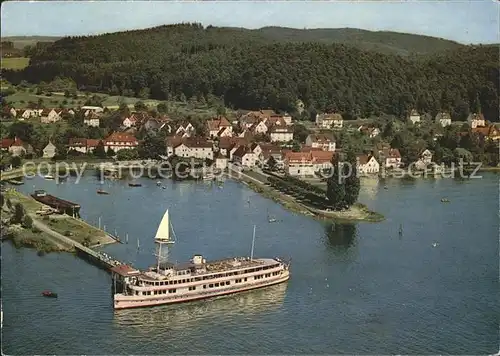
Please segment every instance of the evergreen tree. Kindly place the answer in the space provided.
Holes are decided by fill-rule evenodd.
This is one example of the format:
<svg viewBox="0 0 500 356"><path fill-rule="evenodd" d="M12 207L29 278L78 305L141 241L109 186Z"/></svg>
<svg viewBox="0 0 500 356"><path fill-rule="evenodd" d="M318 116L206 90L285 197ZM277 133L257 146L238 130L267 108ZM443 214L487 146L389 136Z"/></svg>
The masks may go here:
<svg viewBox="0 0 500 356"><path fill-rule="evenodd" d="M106 156L106 152L104 147L104 143L101 141L100 140L94 151L93 150L93 154L97 157L101 158L105 158Z"/></svg>
<svg viewBox="0 0 500 356"><path fill-rule="evenodd" d="M339 161L336 154L332 160L332 171L330 176L327 181L327 190L326 195L333 209L338 210L342 209L344 206L344 201L346 192L345 189L345 184L344 180L341 176L340 172L342 165Z"/></svg>
<svg viewBox="0 0 500 356"><path fill-rule="evenodd" d="M349 207L353 205L357 200L359 195L360 187L360 180L357 174L357 165L356 156L353 150L348 150L346 157L347 162L344 176L346 176L345 183L345 204Z"/></svg>

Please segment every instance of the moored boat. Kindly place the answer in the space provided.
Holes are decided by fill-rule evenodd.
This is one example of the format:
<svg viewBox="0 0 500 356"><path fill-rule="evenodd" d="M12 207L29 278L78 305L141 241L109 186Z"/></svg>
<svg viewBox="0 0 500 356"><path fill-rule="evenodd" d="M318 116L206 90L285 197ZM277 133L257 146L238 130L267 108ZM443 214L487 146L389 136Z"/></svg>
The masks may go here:
<svg viewBox="0 0 500 356"><path fill-rule="evenodd" d="M56 293L49 291L43 291L41 294L46 297L56 298L58 297L57 293Z"/></svg>
<svg viewBox="0 0 500 356"><path fill-rule="evenodd" d="M54 178L55 177L49 174L48 174L43 177L47 180L53 180Z"/></svg>
<svg viewBox="0 0 500 356"><path fill-rule="evenodd" d="M250 257L240 257L230 258L214 261L206 261L202 255L194 255L190 262L179 264L173 264L168 261L169 248L175 241L170 238L170 224L167 210L159 226L155 239L157 246L157 264L146 271L141 271L126 265L115 266L112 270L115 285L114 304L114 309L121 309L143 307L186 302L237 293L270 286L288 281L290 274L290 261L286 262L278 258L253 258L253 252L255 237L255 226Z"/></svg>
<svg viewBox="0 0 500 356"><path fill-rule="evenodd" d="M140 187L143 185L140 183L134 183L132 182L128 184L130 187Z"/></svg>

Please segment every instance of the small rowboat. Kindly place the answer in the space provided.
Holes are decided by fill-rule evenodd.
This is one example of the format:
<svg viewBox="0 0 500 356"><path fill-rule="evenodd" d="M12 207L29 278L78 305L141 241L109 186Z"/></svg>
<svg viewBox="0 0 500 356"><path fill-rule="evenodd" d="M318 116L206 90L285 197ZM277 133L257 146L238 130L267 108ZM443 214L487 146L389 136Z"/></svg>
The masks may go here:
<svg viewBox="0 0 500 356"><path fill-rule="evenodd" d="M109 193L109 192L102 190L97 190L97 194L106 195L110 194Z"/></svg>
<svg viewBox="0 0 500 356"><path fill-rule="evenodd" d="M56 293L49 291L43 291L41 294L46 297L56 298L58 297L57 293Z"/></svg>
<svg viewBox="0 0 500 356"><path fill-rule="evenodd" d="M143 185L140 183L129 183L128 185L131 187L140 187Z"/></svg>

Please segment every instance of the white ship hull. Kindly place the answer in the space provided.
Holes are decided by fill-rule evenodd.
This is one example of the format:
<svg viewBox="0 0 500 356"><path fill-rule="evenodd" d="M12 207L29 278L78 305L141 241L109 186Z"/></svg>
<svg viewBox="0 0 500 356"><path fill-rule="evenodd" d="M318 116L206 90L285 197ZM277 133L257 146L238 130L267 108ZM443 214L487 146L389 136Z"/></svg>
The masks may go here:
<svg viewBox="0 0 500 356"><path fill-rule="evenodd" d="M114 294L114 309L122 309L157 306L168 304L180 303L199 300L249 291L282 283L287 282L290 276L289 270L282 270L280 274L257 282L251 281L237 285L232 285L211 289L203 289L203 291L194 291L176 294L157 295L145 296L139 296L119 294Z"/></svg>
<svg viewBox="0 0 500 356"><path fill-rule="evenodd" d="M233 279L228 282L228 278L214 279L205 282L207 287L221 283L220 287L209 288L198 290L189 290L189 287L184 287L181 285L176 285L176 293L172 293L152 295L128 295L120 293L114 295L114 309L122 309L146 307L169 304L180 303L210 298L249 291L256 289L267 287L281 283L287 282L290 277L290 271L281 266L277 268L269 269L267 274L262 274L263 278L255 280L253 277L257 273L245 274L238 276L243 278L247 276L249 282L242 282L235 284ZM273 270L277 275L272 275ZM200 289L203 286L199 285Z"/></svg>

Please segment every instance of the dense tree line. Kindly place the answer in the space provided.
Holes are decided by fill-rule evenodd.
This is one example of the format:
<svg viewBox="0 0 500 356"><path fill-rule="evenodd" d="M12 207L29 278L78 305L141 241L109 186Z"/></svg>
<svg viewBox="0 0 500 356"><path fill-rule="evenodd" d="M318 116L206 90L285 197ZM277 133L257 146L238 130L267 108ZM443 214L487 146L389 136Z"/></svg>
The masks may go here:
<svg viewBox="0 0 500 356"><path fill-rule="evenodd" d="M183 24L97 36L64 38L49 46L41 46L34 52L29 66L22 71L3 71L3 75L11 82L18 83L22 80L36 83L52 81L56 77L73 79L79 89L109 93L115 95L134 96L164 100L204 100L209 96L222 97L226 105L236 108L255 109L267 107L294 112L297 99L301 99L306 105L305 117L319 111L339 111L349 118L386 113L404 117L410 108L433 114L442 109L451 110L455 120L463 120L469 112L480 108L488 120L498 121L499 103L498 46L457 46L444 51L415 58L364 50L354 45L288 41L281 38L270 40L261 33L243 30L210 27L206 29L196 24Z"/></svg>

